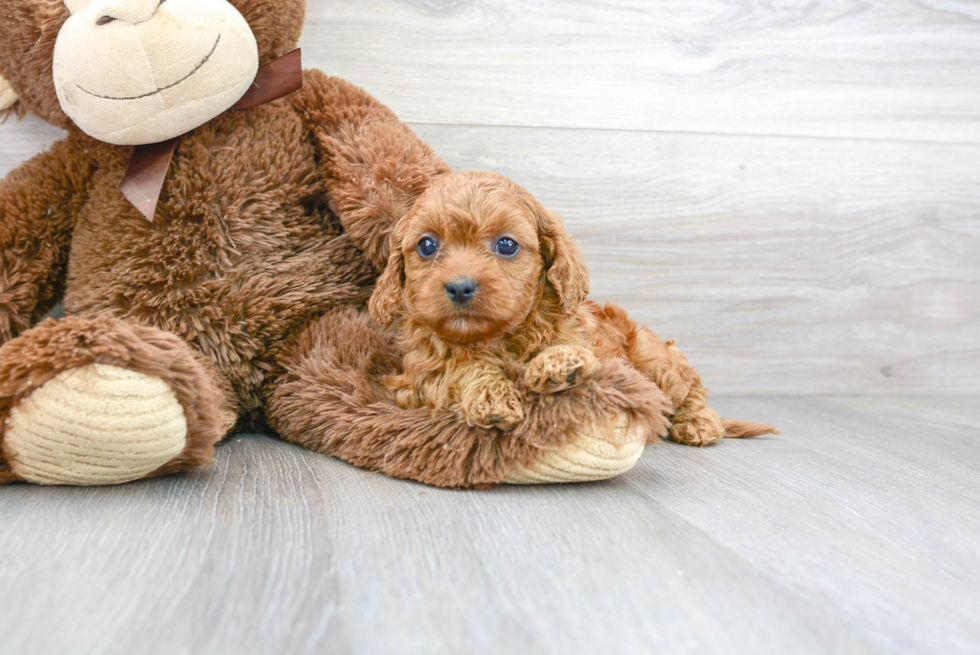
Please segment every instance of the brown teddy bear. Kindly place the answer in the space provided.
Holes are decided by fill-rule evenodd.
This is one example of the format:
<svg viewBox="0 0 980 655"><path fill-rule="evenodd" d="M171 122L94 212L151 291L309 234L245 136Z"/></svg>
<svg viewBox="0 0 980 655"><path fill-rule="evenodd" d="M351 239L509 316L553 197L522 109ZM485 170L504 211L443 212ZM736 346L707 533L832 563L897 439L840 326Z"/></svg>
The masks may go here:
<svg viewBox="0 0 980 655"><path fill-rule="evenodd" d="M659 389L622 362L606 362L587 383L561 394L527 395L524 422L508 432L470 427L448 412L398 409L379 380L401 364L393 341L362 309L387 258L389 229L431 182L450 170L385 107L359 89L315 70L301 71L293 54L305 14L302 0L64 0L4 0L0 34L0 110L31 112L68 131L69 136L9 174L0 188L0 482L92 485L117 483L199 467L212 460L215 444L232 431L269 425L285 438L368 468L444 486L467 487L496 483L583 480L611 477L632 467L649 436L666 434L668 403ZM38 322L62 299L66 318Z"/></svg>

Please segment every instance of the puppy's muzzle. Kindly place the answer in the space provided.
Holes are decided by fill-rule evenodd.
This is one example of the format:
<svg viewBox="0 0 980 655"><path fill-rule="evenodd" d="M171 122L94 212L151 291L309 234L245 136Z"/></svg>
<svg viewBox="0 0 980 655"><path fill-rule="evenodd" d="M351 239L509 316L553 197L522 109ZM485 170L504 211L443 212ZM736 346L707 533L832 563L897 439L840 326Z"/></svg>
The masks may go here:
<svg viewBox="0 0 980 655"><path fill-rule="evenodd" d="M466 304L475 296L478 286L476 281L470 278L455 278L447 283L445 287L446 293L455 304L461 306Z"/></svg>

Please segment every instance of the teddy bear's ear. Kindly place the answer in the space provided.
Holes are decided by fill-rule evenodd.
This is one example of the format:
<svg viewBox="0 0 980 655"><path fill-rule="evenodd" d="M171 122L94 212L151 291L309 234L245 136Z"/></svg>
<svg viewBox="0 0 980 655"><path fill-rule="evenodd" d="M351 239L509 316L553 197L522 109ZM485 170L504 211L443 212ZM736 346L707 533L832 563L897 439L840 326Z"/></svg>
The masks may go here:
<svg viewBox="0 0 980 655"><path fill-rule="evenodd" d="M18 97L8 81L0 75L0 111L4 111L12 107L17 102Z"/></svg>

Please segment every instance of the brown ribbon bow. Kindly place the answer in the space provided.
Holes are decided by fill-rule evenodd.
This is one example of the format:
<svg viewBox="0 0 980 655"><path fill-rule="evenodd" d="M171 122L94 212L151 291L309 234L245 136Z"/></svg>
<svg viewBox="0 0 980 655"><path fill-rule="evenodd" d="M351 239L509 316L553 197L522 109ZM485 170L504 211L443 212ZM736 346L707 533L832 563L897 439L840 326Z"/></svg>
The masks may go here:
<svg viewBox="0 0 980 655"><path fill-rule="evenodd" d="M162 188L180 136L158 143L140 145L135 148L127 169L118 186L123 195L152 223ZM251 86L244 95L230 110L245 110L281 98L301 88L303 84L301 49L297 49L260 68Z"/></svg>

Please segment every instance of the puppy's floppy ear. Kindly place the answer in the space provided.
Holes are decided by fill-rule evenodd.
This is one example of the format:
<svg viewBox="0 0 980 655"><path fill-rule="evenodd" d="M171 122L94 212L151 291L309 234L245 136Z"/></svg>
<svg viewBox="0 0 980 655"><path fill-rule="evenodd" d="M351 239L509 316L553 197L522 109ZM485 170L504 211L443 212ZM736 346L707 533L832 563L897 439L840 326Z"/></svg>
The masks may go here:
<svg viewBox="0 0 980 655"><path fill-rule="evenodd" d="M566 233L560 219L535 201L530 204L538 224L538 232L542 256L544 260L547 280L558 296L561 310L566 314L573 314L578 306L587 299L590 286L588 271L581 251L576 243Z"/></svg>
<svg viewBox="0 0 980 655"><path fill-rule="evenodd" d="M389 239L389 254L386 267L378 279L374 290L369 302L369 311L373 318L378 322L386 326L390 325L397 315L401 313L403 302L402 297L405 280L405 274L404 269L405 263L402 251L402 245L407 216L403 217L396 225Z"/></svg>

